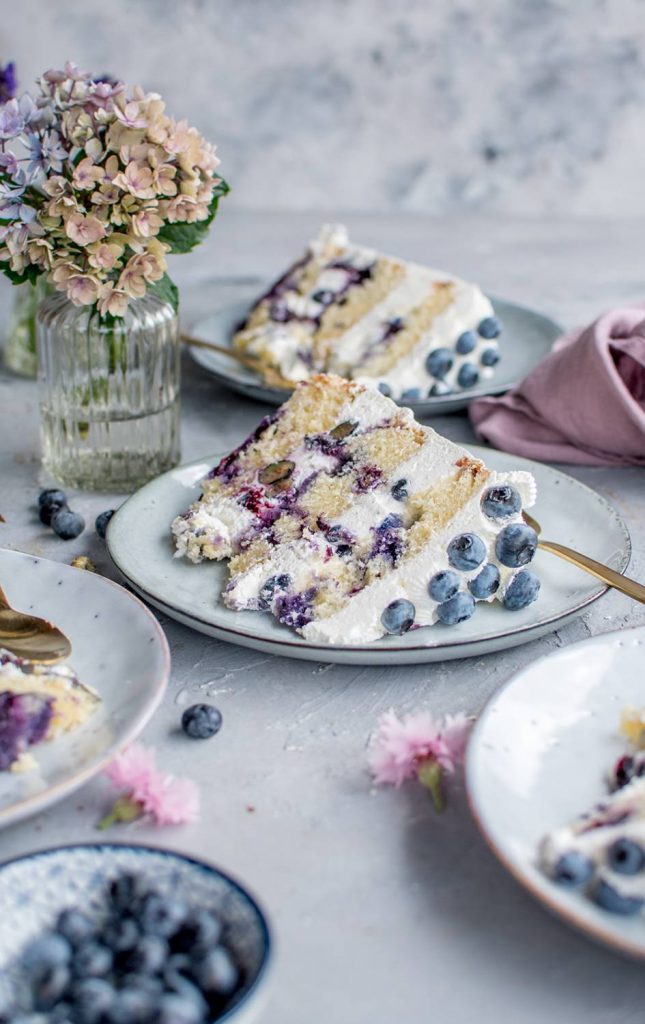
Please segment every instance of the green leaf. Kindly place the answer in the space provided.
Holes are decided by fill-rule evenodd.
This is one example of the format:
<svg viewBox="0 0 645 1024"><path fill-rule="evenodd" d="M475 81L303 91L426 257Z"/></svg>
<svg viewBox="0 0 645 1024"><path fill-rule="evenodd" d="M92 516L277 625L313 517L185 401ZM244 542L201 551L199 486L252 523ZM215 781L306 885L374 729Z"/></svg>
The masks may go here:
<svg viewBox="0 0 645 1024"><path fill-rule="evenodd" d="M204 240L212 222L216 215L220 198L230 191L228 184L222 179L215 189L209 208L209 216L200 222L167 224L160 230L157 237L162 241L170 245L172 254L183 254L189 252Z"/></svg>
<svg viewBox="0 0 645 1024"><path fill-rule="evenodd" d="M158 296L162 300L170 303L176 313L178 312L179 304L179 295L178 288L166 273L159 281L149 284L149 290Z"/></svg>
<svg viewBox="0 0 645 1024"><path fill-rule="evenodd" d="M34 284L42 272L41 268L31 264L27 266L23 272L19 273L12 269L8 261L0 262L0 269L12 283L18 285L28 282Z"/></svg>

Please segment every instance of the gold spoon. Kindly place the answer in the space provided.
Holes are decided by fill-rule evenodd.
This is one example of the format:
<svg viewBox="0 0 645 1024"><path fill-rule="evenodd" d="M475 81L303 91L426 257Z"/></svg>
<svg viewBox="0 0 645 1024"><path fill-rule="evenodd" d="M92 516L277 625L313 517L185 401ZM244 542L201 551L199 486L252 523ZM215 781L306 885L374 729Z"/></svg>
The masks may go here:
<svg viewBox="0 0 645 1024"><path fill-rule="evenodd" d="M618 590L641 603L645 603L645 586L631 579L603 564L562 544L540 539L538 543L540 548L555 554L596 577L609 586ZM522 512L523 517L528 526L532 527L539 537L541 533L541 525L526 512Z"/></svg>
<svg viewBox="0 0 645 1024"><path fill-rule="evenodd" d="M291 391L295 386L294 382L286 378L270 367L264 367L260 369L255 358L217 343L204 341L186 334L181 334L181 341L188 346L207 349L229 357L262 377L269 386Z"/></svg>
<svg viewBox="0 0 645 1024"><path fill-rule="evenodd" d="M34 662L53 664L69 657L72 649L70 641L56 626L41 618L14 610L10 605L0 586L0 646L18 656Z"/></svg>

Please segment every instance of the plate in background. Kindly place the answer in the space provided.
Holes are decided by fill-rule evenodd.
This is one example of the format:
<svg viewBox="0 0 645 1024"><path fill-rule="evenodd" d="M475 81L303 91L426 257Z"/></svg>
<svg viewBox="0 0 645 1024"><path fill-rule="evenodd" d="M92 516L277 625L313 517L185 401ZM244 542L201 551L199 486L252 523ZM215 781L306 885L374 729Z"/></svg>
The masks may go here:
<svg viewBox="0 0 645 1024"><path fill-rule="evenodd" d="M504 327L499 343L502 358L493 377L473 388L455 394L399 403L409 407L419 416L432 416L457 411L467 407L474 398L502 393L510 389L547 355L562 329L551 319L526 307L498 299L492 299L496 315L503 321ZM290 391L267 386L256 373L222 354L198 348L190 348L193 358L223 384L248 397L273 405L280 405L289 397ZM233 334L248 312L250 302L238 301L217 311L193 325L190 334L196 338L229 347Z"/></svg>
<svg viewBox="0 0 645 1024"><path fill-rule="evenodd" d="M547 832L572 820L604 798L606 773L629 745L618 732L621 709L626 706L644 707L643 666L645 659L645 626L602 635L558 650L523 669L491 700L477 724L467 749L466 780L472 812L487 842L509 872L551 910L592 937L629 954L645 958L645 916L622 917L601 909L577 891L558 886L543 874L536 863L537 845Z"/></svg>
<svg viewBox="0 0 645 1024"><path fill-rule="evenodd" d="M154 615L135 597L119 585L95 573L10 550L0 549L0 579L11 606L54 621L72 641L72 655L67 663L77 672L81 682L91 685L100 695L103 703L83 726L71 733L31 748L39 769L24 773L0 772L0 826L11 824L60 800L95 775L142 730L163 697L170 670L170 657L166 638Z"/></svg>
<svg viewBox="0 0 645 1024"><path fill-rule="evenodd" d="M215 456L165 473L132 495L110 520L107 537L108 550L118 570L145 599L175 619L208 635L263 651L308 660L366 665L399 665L468 657L503 650L544 634L569 621L605 592L606 587L599 581L557 557L539 551L534 564L543 584L538 601L521 611L510 612L496 602L495 607L481 602L474 617L454 628L439 624L362 645L335 646L308 641L263 612L234 611L225 607L219 600L228 573L224 562L194 563L173 557L170 522L200 495L199 482L221 457ZM539 498L534 515L541 521L546 537L574 547L622 572L627 567L631 550L628 530L617 512L598 493L551 467L490 449L471 447L470 451L494 470L526 469L536 477Z"/></svg>

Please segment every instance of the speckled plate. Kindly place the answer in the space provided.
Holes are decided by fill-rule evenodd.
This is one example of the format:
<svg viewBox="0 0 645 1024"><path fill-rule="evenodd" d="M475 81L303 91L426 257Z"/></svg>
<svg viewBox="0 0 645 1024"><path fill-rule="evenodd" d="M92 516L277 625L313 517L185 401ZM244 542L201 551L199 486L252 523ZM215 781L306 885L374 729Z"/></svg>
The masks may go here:
<svg viewBox="0 0 645 1024"><path fill-rule="evenodd" d="M464 409L474 398L504 393L526 375L551 349L554 341L562 332L562 328L549 318L528 308L500 299L491 299L497 316L501 317L504 327L499 343L502 358L492 378L471 389L450 395L400 403L409 406L419 416L429 417ZM245 396L274 405L282 404L289 395L288 391L266 386L257 374L222 354L193 347L190 352L195 360L221 382ZM194 337L229 347L233 332L248 313L249 302L238 301L212 314L194 325L190 333Z"/></svg>
<svg viewBox="0 0 645 1024"><path fill-rule="evenodd" d="M556 557L539 551L535 565L543 583L538 602L520 611L510 612L499 605L480 604L473 618L453 628L439 624L362 645L335 646L309 642L262 612L236 612L226 608L219 599L228 571L223 563L205 562L198 565L174 557L169 529L172 519L200 495L199 481L222 456L216 456L169 472L144 486L123 505L110 522L107 539L109 551L119 571L143 597L172 617L204 633L263 651L308 660L356 664L397 665L475 656L512 647L550 631L576 616L607 589L592 577ZM599 495L572 478L552 468L497 451L472 447L471 451L495 470L527 469L536 476L539 498L534 514L542 523L545 537L574 547L622 572L630 560L630 542L626 526L615 510Z"/></svg>
<svg viewBox="0 0 645 1024"><path fill-rule="evenodd" d="M98 710L80 729L34 748L39 770L22 774L0 771L0 827L17 821L62 799L102 769L119 749L135 738L150 718L163 696L170 670L170 657L166 639L154 615L136 598L119 585L96 574L26 554L0 549L0 580L10 603L16 608L53 620L72 641L72 655L69 664L76 670L81 681L93 686L103 700Z"/></svg>
<svg viewBox="0 0 645 1024"><path fill-rule="evenodd" d="M490 846L510 873L551 910L592 937L626 953L645 958L645 915L627 919L610 913L590 902L580 893L554 884L538 869L536 852L544 834L585 812L606 794L605 776L612 765L629 746L618 730L621 709L626 706L644 707L643 665L645 660L645 626L598 636L565 648L536 661L516 675L487 706L475 729L468 748L466 778L472 813Z"/></svg>
<svg viewBox="0 0 645 1024"><path fill-rule="evenodd" d="M224 925L227 943L243 971L244 981L232 1005L217 1019L219 1023L250 1024L262 1007L262 997L271 944L268 922L256 901L242 885L211 865L178 853L136 845L99 843L65 846L26 855L0 866L0 901L3 911L0 921L0 1005L15 998L20 984L17 956L22 946L53 925L60 911L71 906L81 907L86 914L100 922L104 911L104 894L107 884L121 872L135 873L149 883L150 887L166 895L171 893L191 906L207 909L217 914Z"/></svg>

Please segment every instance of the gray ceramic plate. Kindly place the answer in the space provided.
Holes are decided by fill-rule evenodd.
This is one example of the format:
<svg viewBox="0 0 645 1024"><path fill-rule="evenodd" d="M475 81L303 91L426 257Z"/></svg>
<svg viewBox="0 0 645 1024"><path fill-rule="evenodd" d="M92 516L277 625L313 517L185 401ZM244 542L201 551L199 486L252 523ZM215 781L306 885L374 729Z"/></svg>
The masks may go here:
<svg viewBox="0 0 645 1024"><path fill-rule="evenodd" d="M643 707L643 660L645 653L645 626L594 637L548 655L523 669L489 704L476 727L468 748L466 776L471 809L486 839L505 867L545 905L588 935L632 955L645 958L645 916L622 917L598 907L579 892L554 883L543 874L537 863L537 848L545 833L568 823L600 801L607 792L606 775L613 763L628 750L628 742L619 735L620 712L625 706Z"/></svg>
<svg viewBox="0 0 645 1024"><path fill-rule="evenodd" d="M218 600L228 573L223 563L204 562L198 565L173 557L170 530L170 521L199 495L199 481L219 459L215 456L166 473L143 487L124 504L110 522L107 539L110 554L120 572L143 597L175 619L209 635L263 651L308 660L368 665L421 663L474 656L515 646L548 632L574 617L607 589L594 578L554 556L539 551L535 565L543 583L539 600L524 610L511 613L501 606L480 605L471 620L452 628L440 624L363 645L337 646L311 643L278 623L269 615L259 612L232 612ZM571 545L622 572L627 567L631 551L628 530L616 511L598 494L570 477L550 467L496 451L474 447L470 450L496 470L527 469L536 476L539 498L534 514L542 522L545 538Z"/></svg>
<svg viewBox="0 0 645 1024"><path fill-rule="evenodd" d="M81 681L94 686L103 700L99 709L79 730L33 748L39 769L26 773L0 772L0 826L10 824L60 800L101 770L117 751L135 738L147 723L163 696L170 670L170 658L166 639L154 615L136 598L119 585L96 574L26 554L0 549L0 579L11 606L53 620L73 642L69 665L76 670Z"/></svg>
<svg viewBox="0 0 645 1024"><path fill-rule="evenodd" d="M503 393L524 377L551 349L554 341L562 332L562 328L545 316L522 306L492 298L496 314L503 320L504 330L500 338L501 361L493 378L469 390L446 396L428 398L422 401L401 403L410 406L418 416L430 416L443 414L466 408L473 398ZM266 386L257 374L219 353L192 347L193 358L221 382L243 395L269 404L280 405L288 396L289 392ZM194 325L190 331L194 337L228 347L233 333L248 311L249 302L238 301L212 314Z"/></svg>

